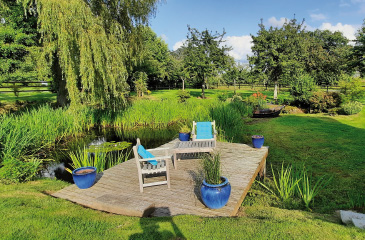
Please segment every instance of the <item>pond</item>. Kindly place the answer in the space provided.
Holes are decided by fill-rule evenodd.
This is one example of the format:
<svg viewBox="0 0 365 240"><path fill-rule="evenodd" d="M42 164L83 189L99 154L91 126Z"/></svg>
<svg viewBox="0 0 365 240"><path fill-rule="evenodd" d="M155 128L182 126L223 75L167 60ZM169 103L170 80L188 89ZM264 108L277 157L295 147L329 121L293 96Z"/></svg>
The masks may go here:
<svg viewBox="0 0 365 240"><path fill-rule="evenodd" d="M134 157L132 150L132 146L136 144L136 139L140 137L141 144L147 148L155 148L170 141L178 136L178 126L169 126L171 127L157 129L153 128L141 128L124 131L121 129L114 128L102 129L92 129L81 136L66 140L63 141L58 144L50 151L42 154L48 159L52 159L52 161L47 161L41 172L41 177L48 177L60 179L69 182L73 182L71 174L64 169L67 168L71 169L70 164L71 160L68 154L71 151L77 151L85 147L88 148L93 145L99 145L104 143L113 141L118 142L125 141L133 144L129 148L123 151L130 152L129 159Z"/></svg>

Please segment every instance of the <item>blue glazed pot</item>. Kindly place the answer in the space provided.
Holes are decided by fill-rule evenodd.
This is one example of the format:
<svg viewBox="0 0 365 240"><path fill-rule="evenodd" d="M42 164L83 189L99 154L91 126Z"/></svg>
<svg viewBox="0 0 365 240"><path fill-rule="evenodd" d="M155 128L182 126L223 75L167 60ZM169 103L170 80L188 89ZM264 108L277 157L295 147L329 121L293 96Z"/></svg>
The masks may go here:
<svg viewBox="0 0 365 240"><path fill-rule="evenodd" d="M94 184L96 177L96 172L97 168L95 167L82 167L80 168L74 169L72 173L74 182L77 186L78 188L82 189L86 189L90 187ZM93 171L85 173L79 173L82 172L84 170L89 170L89 169L93 170Z"/></svg>
<svg viewBox="0 0 365 240"><path fill-rule="evenodd" d="M209 208L213 209L217 209L221 208L226 205L230 196L231 190L231 186L226 177L221 177L223 183L217 185L213 185L206 183L204 179L203 182L201 186L201 197L204 204Z"/></svg>
<svg viewBox="0 0 365 240"><path fill-rule="evenodd" d="M190 133L179 133L179 140L182 141L189 141L190 139Z"/></svg>
<svg viewBox="0 0 365 240"><path fill-rule="evenodd" d="M261 148L263 146L264 142L264 137L261 135L253 135L252 138L252 143L254 148Z"/></svg>

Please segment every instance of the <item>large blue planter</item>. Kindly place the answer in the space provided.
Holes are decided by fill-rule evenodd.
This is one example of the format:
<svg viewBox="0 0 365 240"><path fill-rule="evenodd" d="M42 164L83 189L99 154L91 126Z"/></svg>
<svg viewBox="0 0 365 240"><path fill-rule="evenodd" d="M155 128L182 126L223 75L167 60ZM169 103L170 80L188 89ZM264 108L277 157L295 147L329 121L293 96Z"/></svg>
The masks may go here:
<svg viewBox="0 0 365 240"><path fill-rule="evenodd" d="M264 137L260 135L253 135L252 138L252 143L254 148L261 148L263 146L264 142Z"/></svg>
<svg viewBox="0 0 365 240"><path fill-rule="evenodd" d="M94 184L96 177L96 172L97 168L95 167L83 167L73 170L72 174L74 182L80 189L86 189L90 187ZM85 170L90 170L91 169L92 171L84 173L81 172Z"/></svg>
<svg viewBox="0 0 365 240"><path fill-rule="evenodd" d="M190 139L190 133L179 133L179 140L182 141L189 141Z"/></svg>
<svg viewBox="0 0 365 240"><path fill-rule="evenodd" d="M221 208L226 205L229 199L231 191L231 186L226 177L221 177L223 183L222 183L218 185L213 185L206 183L204 179L203 182L201 186L201 197L204 204L209 208L213 209L217 209Z"/></svg>

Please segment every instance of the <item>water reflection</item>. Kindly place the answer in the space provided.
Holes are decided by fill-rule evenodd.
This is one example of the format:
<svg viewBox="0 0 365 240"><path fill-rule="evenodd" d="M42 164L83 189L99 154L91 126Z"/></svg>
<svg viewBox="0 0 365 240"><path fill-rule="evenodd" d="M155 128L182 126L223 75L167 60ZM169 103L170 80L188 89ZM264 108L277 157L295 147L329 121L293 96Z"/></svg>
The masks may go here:
<svg viewBox="0 0 365 240"><path fill-rule="evenodd" d="M106 129L92 129L81 136L69 139L56 145L54 149L49 154L54 161L46 165L41 174L44 177L55 177L63 180L72 182L72 175L65 170L65 167L70 168L70 163L71 161L67 153L71 151L76 151L85 147L87 148L92 145L99 145L103 143L112 141L119 142L124 141L132 143L131 147L123 151L131 151L132 146L136 144L136 139L140 137L142 145L143 145L147 148L155 148L177 137L178 133L178 126L169 126L171 127L158 129L146 128L139 128L126 131L119 129L110 128ZM130 154L130 158L132 158L134 154Z"/></svg>

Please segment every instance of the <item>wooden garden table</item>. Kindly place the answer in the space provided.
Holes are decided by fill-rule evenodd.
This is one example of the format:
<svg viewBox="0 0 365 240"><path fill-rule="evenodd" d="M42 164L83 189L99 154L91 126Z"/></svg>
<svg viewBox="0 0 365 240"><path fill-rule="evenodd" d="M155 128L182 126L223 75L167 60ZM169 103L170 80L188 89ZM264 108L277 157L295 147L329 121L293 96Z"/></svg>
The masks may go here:
<svg viewBox="0 0 365 240"><path fill-rule="evenodd" d="M203 141L183 141L177 142L172 150L173 152L173 161L175 169L177 169L177 163L176 161L178 152L179 153L191 153L208 152L212 152L216 146L216 141L214 140L207 140Z"/></svg>

